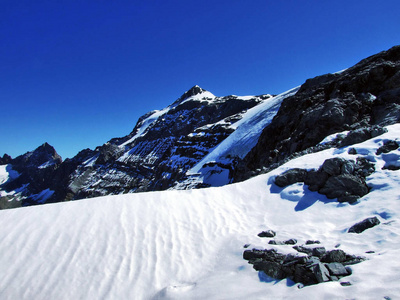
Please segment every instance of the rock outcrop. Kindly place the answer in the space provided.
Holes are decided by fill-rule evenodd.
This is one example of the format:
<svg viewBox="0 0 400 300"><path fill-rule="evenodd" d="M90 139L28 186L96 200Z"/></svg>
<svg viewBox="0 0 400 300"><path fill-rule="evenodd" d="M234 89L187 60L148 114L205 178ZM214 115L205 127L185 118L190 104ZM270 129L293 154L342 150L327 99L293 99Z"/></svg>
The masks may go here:
<svg viewBox="0 0 400 300"><path fill-rule="evenodd" d="M281 280L285 278L289 278L295 282L307 285L311 285L331 281L337 281L344 277L352 274L352 270L349 266L366 260L364 257L346 254L343 250L338 249L326 251L324 247L317 247L312 249L308 248L307 256L279 253L276 249L259 249L245 250L242 257L252 265L255 270L264 272L268 276L276 280ZM296 246L293 248L298 249Z"/></svg>
<svg viewBox="0 0 400 300"><path fill-rule="evenodd" d="M347 141L342 142L341 146L358 141L356 137L362 140L377 134L374 130L368 129L375 125L386 126L400 121L400 46L397 46L365 59L354 66L340 73L323 75L307 80L296 94L285 99L273 121L264 130L257 144L237 167L234 177L234 181L240 181L248 178L294 155L303 151L315 151L321 149L318 145L325 137L337 132L357 130L353 137L349 136ZM328 146L339 146L338 141Z"/></svg>
<svg viewBox="0 0 400 300"><path fill-rule="evenodd" d="M352 203L368 193L369 189L365 181L366 177L373 173L375 169L373 164L364 158L360 157L356 161L348 160L341 158L335 158L327 159L318 170L312 170L308 171L303 169L295 168L287 171L275 178L275 184L280 187L284 187L297 182L304 182L311 191L317 191L331 199L337 198L339 202L347 202Z"/></svg>

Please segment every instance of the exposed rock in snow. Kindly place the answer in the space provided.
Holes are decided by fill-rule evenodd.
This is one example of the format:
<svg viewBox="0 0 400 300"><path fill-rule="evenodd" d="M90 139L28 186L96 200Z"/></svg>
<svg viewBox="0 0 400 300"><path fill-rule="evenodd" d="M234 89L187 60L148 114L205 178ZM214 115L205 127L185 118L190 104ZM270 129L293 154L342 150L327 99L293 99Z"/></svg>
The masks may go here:
<svg viewBox="0 0 400 300"><path fill-rule="evenodd" d="M309 250L308 256L301 256L290 254L285 255L280 253L275 249L271 249L259 250L260 249L245 250L243 254L243 258L253 265L253 268L276 280L281 280L285 278L289 278L295 282L307 285L311 285L331 281L337 281L346 276L352 275L351 269L345 265L358 263L365 260L364 257L349 255L342 250L337 249L326 252L325 247L317 247Z"/></svg>
<svg viewBox="0 0 400 300"><path fill-rule="evenodd" d="M369 189L364 179L375 171L373 163L361 157L356 162L338 157L339 158L326 159L318 170L307 170L299 168L290 169L275 178L275 184L280 187L284 187L299 182L303 182L308 186L311 191L316 191L327 196L327 198L332 199L337 198L339 202L347 202L352 203L369 192Z"/></svg>
<svg viewBox="0 0 400 300"><path fill-rule="evenodd" d="M363 221L357 223L350 227L348 231L350 233L360 233L366 230L375 226L379 225L380 223L379 219L375 216L376 217L371 217L363 220Z"/></svg>
<svg viewBox="0 0 400 300"><path fill-rule="evenodd" d="M270 238L271 237L275 237L276 233L275 231L271 230L265 230L267 231L263 231L258 234L259 237L266 237Z"/></svg>

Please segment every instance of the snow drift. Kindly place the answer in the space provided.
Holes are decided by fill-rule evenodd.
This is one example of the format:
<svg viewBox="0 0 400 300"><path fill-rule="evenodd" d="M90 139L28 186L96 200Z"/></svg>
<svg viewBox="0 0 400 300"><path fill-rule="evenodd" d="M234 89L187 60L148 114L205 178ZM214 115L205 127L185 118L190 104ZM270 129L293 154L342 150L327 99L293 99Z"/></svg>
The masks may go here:
<svg viewBox="0 0 400 300"><path fill-rule="evenodd" d="M0 299L275 299L345 299L352 298L367 299L400 298L400 289L398 282L400 275L400 204L400 172L381 168L388 164L395 165L400 161L399 149L387 153L375 154L385 141L398 139L400 132L400 124L388 126L388 133L351 147L356 148L357 156L348 153L349 147L326 150L294 159L271 172L240 183L221 187L196 190L153 192L102 197L93 199L0 211L0 279ZM242 258L245 243L256 248L275 248L281 252L299 255L291 246L268 245L267 240L256 235L264 229L274 229L279 239L296 238L299 245L310 239L319 240L328 250L337 246L348 253L366 256L367 260L352 267L353 274L345 279L351 286L341 286L339 282L330 282L301 288L289 280L276 281L257 272ZM274 184L274 177L291 168L318 168L327 158L340 157L354 160L358 155L375 163L376 171L366 179L371 191L356 204L339 203L315 192L310 192L304 184L298 183L281 189ZM347 233L351 226L367 217L376 216L382 223L360 234Z"/></svg>

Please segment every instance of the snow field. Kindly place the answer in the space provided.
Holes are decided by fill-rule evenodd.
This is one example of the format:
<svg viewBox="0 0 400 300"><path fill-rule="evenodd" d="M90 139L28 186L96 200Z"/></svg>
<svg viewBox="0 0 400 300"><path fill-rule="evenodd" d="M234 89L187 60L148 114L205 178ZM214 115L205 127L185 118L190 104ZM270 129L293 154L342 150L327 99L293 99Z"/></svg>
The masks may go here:
<svg viewBox="0 0 400 300"><path fill-rule="evenodd" d="M341 204L315 192L310 192L302 183L280 188L273 184L273 177L293 167L317 168L328 158L335 156L357 159L347 153L348 148L327 150L295 159L273 171L241 183L215 188L196 190L153 192L112 196L62 203L0 211L0 299L7 299L355 299L367 299L400 298L400 288L398 282L400 275L400 195L400 172L380 169L389 161L393 163L400 161L400 150L395 150L387 154L375 155L375 151L388 139L395 139L400 136L400 125L392 125L386 134L354 146L361 155L375 161L377 171L367 179L372 190L355 205ZM300 288L288 280L276 281L263 277L242 259L243 245L250 244L250 248L275 248L284 253L297 253L289 246L268 246L268 239L257 237L259 231L271 229L277 232L276 240L297 239L300 245L309 239L318 240L329 250L340 244L339 248L350 254L366 256L369 260L352 266L353 274L340 280L352 282L352 286L341 286L338 281ZM347 233L348 227L370 216L377 216L382 224L359 234Z"/></svg>

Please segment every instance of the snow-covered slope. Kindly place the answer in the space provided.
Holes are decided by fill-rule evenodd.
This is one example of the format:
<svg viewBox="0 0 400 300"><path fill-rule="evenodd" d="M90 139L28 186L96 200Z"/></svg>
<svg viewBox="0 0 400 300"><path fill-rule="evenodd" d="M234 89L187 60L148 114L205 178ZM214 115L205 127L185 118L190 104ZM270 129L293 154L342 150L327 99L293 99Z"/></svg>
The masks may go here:
<svg viewBox="0 0 400 300"><path fill-rule="evenodd" d="M284 99L293 95L298 91L299 86L290 90L264 101L264 102L248 110L243 116L241 120L231 125L231 128L236 129L227 138L220 143L207 155L191 169L187 171L188 179L178 182L172 189L187 189L188 187L195 186L202 182L211 186L222 186L230 183L229 169L235 159L241 159L256 145L257 141L263 130L271 121L276 114L281 104Z"/></svg>
<svg viewBox="0 0 400 300"><path fill-rule="evenodd" d="M222 187L196 190L153 192L102 197L93 199L0 211L0 299L267 299L396 299L400 297L399 279L400 275L400 172L381 168L389 163L396 165L400 160L399 149L377 155L376 151L387 139L396 140L400 135L400 124L388 126L388 133L353 146L359 155L375 163L376 171L366 179L372 191L353 205L330 200L299 183L281 189L273 183L275 176L294 167L317 168L329 157L342 157L355 160L355 156L348 154L348 148L330 149L295 159L268 173L243 182ZM331 282L300 288L289 280L274 281L256 272L242 257L245 243L251 247L276 248L281 252L301 255L288 245L278 246L268 245L266 240L256 235L264 229L274 229L279 239L296 238L301 245L308 239L319 240L329 250L337 245L347 253L365 256L368 260L352 266L353 274L346 278L352 285L343 287L339 282ZM377 216L382 223L360 234L346 233L350 226L370 216Z"/></svg>

